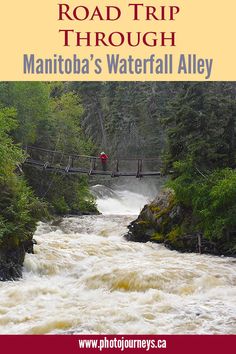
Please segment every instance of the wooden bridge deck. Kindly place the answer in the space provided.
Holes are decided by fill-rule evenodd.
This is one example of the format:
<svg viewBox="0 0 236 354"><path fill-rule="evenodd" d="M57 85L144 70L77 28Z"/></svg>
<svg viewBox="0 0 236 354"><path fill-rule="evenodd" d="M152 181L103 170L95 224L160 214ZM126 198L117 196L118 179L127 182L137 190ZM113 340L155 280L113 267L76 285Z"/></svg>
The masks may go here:
<svg viewBox="0 0 236 354"><path fill-rule="evenodd" d="M27 147L26 151L28 155L23 165L35 167L48 172L53 172L72 175L81 174L86 174L92 176L100 175L98 176L122 177L120 176L129 177L135 177L139 178L147 176L162 176L159 158L143 159L144 158L130 159L117 159L113 161L109 160L108 169L104 171L101 167L101 163L99 158L94 156L90 156L67 154L61 152L32 147ZM168 172L172 174L172 171Z"/></svg>

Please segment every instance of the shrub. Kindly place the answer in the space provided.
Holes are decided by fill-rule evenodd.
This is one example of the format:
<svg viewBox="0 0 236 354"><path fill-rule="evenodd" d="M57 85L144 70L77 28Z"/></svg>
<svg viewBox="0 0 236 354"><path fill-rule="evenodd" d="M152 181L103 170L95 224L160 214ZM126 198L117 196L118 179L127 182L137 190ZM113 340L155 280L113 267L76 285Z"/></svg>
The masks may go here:
<svg viewBox="0 0 236 354"><path fill-rule="evenodd" d="M176 196L178 202L192 210L193 215L195 222L195 228L201 231L204 235L210 239L214 239L223 237L236 230L236 174L233 169L227 168L213 171L204 175L194 167L191 161L186 161L182 162L177 162L175 165L176 170L179 175L167 184L174 189Z"/></svg>

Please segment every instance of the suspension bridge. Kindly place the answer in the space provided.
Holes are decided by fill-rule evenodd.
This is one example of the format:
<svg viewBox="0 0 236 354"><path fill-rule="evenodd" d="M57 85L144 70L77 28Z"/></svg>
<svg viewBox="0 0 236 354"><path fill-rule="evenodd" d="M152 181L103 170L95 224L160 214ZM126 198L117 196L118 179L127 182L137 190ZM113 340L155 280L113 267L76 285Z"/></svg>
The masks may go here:
<svg viewBox="0 0 236 354"><path fill-rule="evenodd" d="M162 176L161 167L161 162L160 158L126 158L108 159L105 171L99 157L82 155L70 154L59 151L48 150L41 148L28 146L25 149L27 156L26 160L24 161L24 165L33 167L50 172L55 172L72 175L79 174L86 174L90 176L100 175L114 177L121 177L121 176L141 178L147 176ZM167 173L173 173L171 170Z"/></svg>

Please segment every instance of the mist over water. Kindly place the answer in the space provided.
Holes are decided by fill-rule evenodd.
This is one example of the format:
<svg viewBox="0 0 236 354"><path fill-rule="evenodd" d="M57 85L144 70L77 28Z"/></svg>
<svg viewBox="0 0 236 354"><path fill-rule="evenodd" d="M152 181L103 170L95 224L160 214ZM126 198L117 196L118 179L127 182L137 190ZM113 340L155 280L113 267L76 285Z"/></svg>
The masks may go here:
<svg viewBox="0 0 236 354"><path fill-rule="evenodd" d="M102 198L97 200L97 205L100 212L104 215L135 215L139 213L144 205L147 203L148 199L147 197L141 194L136 193L125 190L126 191L120 191L118 190L112 194L108 193L106 196L105 193L110 190L106 188L103 192L105 192ZM95 186L94 190L99 188L104 189L104 186Z"/></svg>
<svg viewBox="0 0 236 354"><path fill-rule="evenodd" d="M114 189L99 185L92 188L94 194L98 197L97 204L102 215L65 218L60 222L48 223L40 223L34 237L37 241L34 255L26 254L23 279L16 282L0 283L0 333L80 333L135 334L142 333L147 334L164 333L168 334L191 333L219 334L236 332L236 261L231 258L192 254L182 254L167 250L164 246L151 243L144 244L127 242L123 237L127 230L127 225L134 220L142 207L150 200L154 198L159 187L154 185L149 188L145 184L134 181L129 185L117 184Z"/></svg>
<svg viewBox="0 0 236 354"><path fill-rule="evenodd" d="M153 200L158 193L160 189L163 182L162 180L158 181L157 179L133 179L127 178L125 179L119 179L116 183L112 188L107 187L103 185L97 185L93 186L91 190L93 194L97 197L97 205L100 212L104 215L138 215L142 209L145 204Z"/></svg>

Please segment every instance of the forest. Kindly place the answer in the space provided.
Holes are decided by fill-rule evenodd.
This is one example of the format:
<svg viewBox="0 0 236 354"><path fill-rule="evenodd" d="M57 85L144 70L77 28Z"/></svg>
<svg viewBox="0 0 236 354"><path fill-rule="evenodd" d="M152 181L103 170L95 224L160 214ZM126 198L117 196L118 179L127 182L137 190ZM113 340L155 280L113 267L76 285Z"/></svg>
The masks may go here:
<svg viewBox="0 0 236 354"><path fill-rule="evenodd" d="M71 153L98 156L103 149L112 157L162 157L163 174L170 169L174 169L174 175L168 182L168 187L174 190L176 201L188 210L188 230L201 232L209 239L222 239L226 235L232 240L236 234L236 87L235 83L221 83L115 82L1 82L0 87L0 271L0 279L16 278L20 274L25 252L32 252L32 237L38 221L52 218L55 215L75 215L97 213L96 202L89 189L89 179L85 176L49 175L42 171L24 167L23 163L26 157L23 147L34 146ZM235 250L234 240L230 247Z"/></svg>

